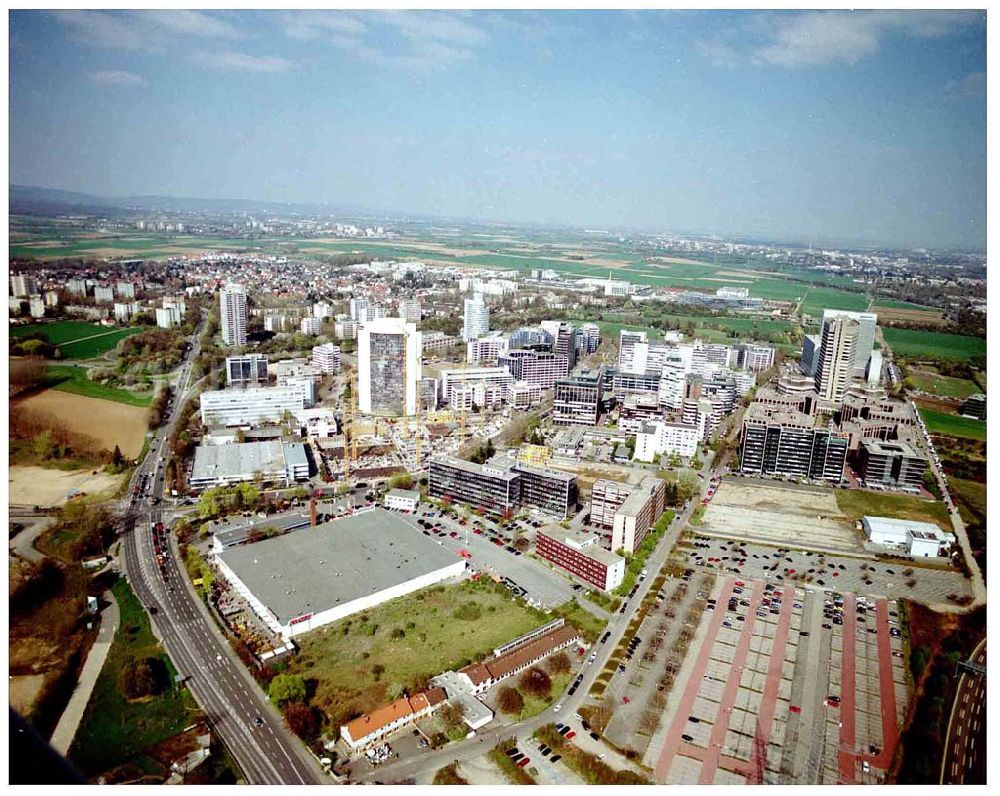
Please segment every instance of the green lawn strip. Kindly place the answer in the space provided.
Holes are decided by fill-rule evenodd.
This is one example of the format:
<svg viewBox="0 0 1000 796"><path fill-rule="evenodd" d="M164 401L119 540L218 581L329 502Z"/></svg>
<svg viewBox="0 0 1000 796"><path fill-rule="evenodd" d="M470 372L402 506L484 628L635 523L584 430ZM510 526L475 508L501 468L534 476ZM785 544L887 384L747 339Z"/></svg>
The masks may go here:
<svg viewBox="0 0 1000 796"><path fill-rule="evenodd" d="M979 386L974 382L968 379L958 378L923 371L909 370L905 381L907 387L929 393L945 397L962 398L981 392Z"/></svg>
<svg viewBox="0 0 1000 796"><path fill-rule="evenodd" d="M620 606L621 600L606 593L595 589L592 589L582 595L584 599L600 607L609 613L614 613Z"/></svg>
<svg viewBox="0 0 1000 796"><path fill-rule="evenodd" d="M835 495L838 507L853 521L860 520L862 516L881 516L935 523L946 529L950 527L950 518L946 507L941 501L925 500L913 496L870 492L859 490L837 489Z"/></svg>
<svg viewBox="0 0 1000 796"><path fill-rule="evenodd" d="M113 401L139 407L148 407L151 403L153 396L136 394L129 391L105 386L87 379L87 368L64 365L56 365L47 367L46 375L53 389L83 396Z"/></svg>
<svg viewBox="0 0 1000 796"><path fill-rule="evenodd" d="M919 410L929 433L943 436L960 437L982 440L986 440L986 423L978 420L936 411L920 407Z"/></svg>
<svg viewBox="0 0 1000 796"><path fill-rule="evenodd" d="M979 356L986 357L986 341L982 338L938 332L892 327L883 327L882 332L887 343L897 357L924 358L930 360L964 360Z"/></svg>
<svg viewBox="0 0 1000 796"><path fill-rule="evenodd" d="M552 683L552 687L548 695L543 697L530 695L521 691L524 702L524 707L520 715L521 719L531 718L539 714L551 705L564 694L575 674L571 671L566 673L549 674ZM574 647L565 651L572 659L577 659ZM544 661L541 665L544 668Z"/></svg>
<svg viewBox="0 0 1000 796"><path fill-rule="evenodd" d="M648 778L628 769L616 770L594 755L583 750L571 741L568 741L560 735L553 724L547 724L537 729L535 736L538 740L552 748L554 753L562 755L562 762L579 775L587 784L606 785L645 785L652 784Z"/></svg>
<svg viewBox="0 0 1000 796"><path fill-rule="evenodd" d="M667 509L661 516L649 532L637 551L631 556L625 556L627 560L625 574L622 584L612 592L616 595L623 596L628 594L636 582L649 557L662 537L676 513L671 509Z"/></svg>
<svg viewBox="0 0 1000 796"><path fill-rule="evenodd" d="M110 330L110 332L91 339L85 339L75 340L60 344L59 348L64 358L73 359L88 359L96 357L114 348L120 340L143 331L140 327L126 329Z"/></svg>
<svg viewBox="0 0 1000 796"><path fill-rule="evenodd" d="M334 731L348 719L370 712L389 701L389 690L424 687L428 677L484 659L493 649L552 620L549 615L513 600L503 587L484 579L428 588L339 621L314 632L296 638L301 652L289 661L288 670L315 681L315 694L311 703L325 712Z"/></svg>
<svg viewBox="0 0 1000 796"><path fill-rule="evenodd" d="M76 321L57 321L49 323L33 323L28 325L11 327L10 332L12 337L22 337L38 334L51 344L60 346L69 345L74 341L101 334L103 340L115 334L125 336L143 331L142 327L117 328Z"/></svg>
<svg viewBox="0 0 1000 796"><path fill-rule="evenodd" d="M565 619L567 624L573 625L580 631L582 636L589 644L593 644L604 630L606 626L605 622L574 600L571 600L551 610L554 615ZM589 595L593 596L595 592L591 591Z"/></svg>
<svg viewBox="0 0 1000 796"><path fill-rule="evenodd" d="M523 768L518 765L503 752L515 746L512 742L503 742L490 751L489 758L493 761L510 783L517 785L532 785L537 784L532 776Z"/></svg>
<svg viewBox="0 0 1000 796"><path fill-rule="evenodd" d="M186 688L173 681L176 671L152 633L147 615L124 579L119 579L112 589L120 610L120 623L103 668L98 678L83 720L68 756L85 775L92 778L126 762L135 762L151 747L178 734L195 720L197 707ZM131 702L123 696L118 680L128 655L137 658L158 657L164 661L171 681L167 690L159 695Z"/></svg>

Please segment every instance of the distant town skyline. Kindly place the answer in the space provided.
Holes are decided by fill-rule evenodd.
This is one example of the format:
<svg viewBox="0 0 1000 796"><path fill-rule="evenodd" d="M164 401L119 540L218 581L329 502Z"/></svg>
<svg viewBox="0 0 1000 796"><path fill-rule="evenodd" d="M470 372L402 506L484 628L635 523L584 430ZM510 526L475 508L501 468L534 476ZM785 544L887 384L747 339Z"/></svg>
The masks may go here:
<svg viewBox="0 0 1000 796"><path fill-rule="evenodd" d="M528 223L686 231L728 236L984 249L986 192L985 12L432 12L12 11L10 17L10 182L111 196L143 194L353 205L433 216Z"/></svg>

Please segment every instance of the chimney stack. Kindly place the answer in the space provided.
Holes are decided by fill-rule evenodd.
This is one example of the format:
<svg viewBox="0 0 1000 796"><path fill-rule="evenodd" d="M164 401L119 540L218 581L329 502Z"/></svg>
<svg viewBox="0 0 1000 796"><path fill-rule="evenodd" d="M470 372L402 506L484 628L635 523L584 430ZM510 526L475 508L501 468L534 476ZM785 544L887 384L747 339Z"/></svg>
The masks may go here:
<svg viewBox="0 0 1000 796"><path fill-rule="evenodd" d="M310 501L310 526L314 528L317 524L317 502L314 496Z"/></svg>

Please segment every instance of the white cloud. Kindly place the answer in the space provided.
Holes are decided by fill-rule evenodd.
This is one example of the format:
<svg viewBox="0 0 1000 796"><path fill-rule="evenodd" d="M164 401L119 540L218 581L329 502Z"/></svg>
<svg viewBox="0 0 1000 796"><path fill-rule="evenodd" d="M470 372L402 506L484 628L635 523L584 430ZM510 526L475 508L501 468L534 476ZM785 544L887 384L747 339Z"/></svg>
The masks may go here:
<svg viewBox="0 0 1000 796"><path fill-rule="evenodd" d="M489 41L489 35L484 28L472 22L470 16L459 12L391 11L372 12L364 15L330 11L326 12L301 12L285 16L285 34L300 41L319 41L327 43L356 59L379 66L419 71L437 69L474 58L477 49Z"/></svg>
<svg viewBox="0 0 1000 796"><path fill-rule="evenodd" d="M157 11L135 12L135 15L151 22L168 31L180 34L216 38L240 38L243 34L237 27L225 20L207 13L193 10L171 10L167 11Z"/></svg>
<svg viewBox="0 0 1000 796"><path fill-rule="evenodd" d="M299 11L284 15L285 32L289 37L300 40L311 40L318 39L326 33L353 34L360 34L366 31L366 27L359 17L348 12L334 11Z"/></svg>
<svg viewBox="0 0 1000 796"><path fill-rule="evenodd" d="M91 74L91 78L96 82L104 85L117 86L135 86L144 84L145 80L139 75L130 72L119 70L101 70Z"/></svg>
<svg viewBox="0 0 1000 796"><path fill-rule="evenodd" d="M986 72L972 72L961 78L949 81L945 86L945 93L949 96L960 99L981 99L986 97Z"/></svg>
<svg viewBox="0 0 1000 796"><path fill-rule="evenodd" d="M854 64L878 51L886 38L892 35L920 38L933 38L948 35L984 16L977 12L898 11L807 11L803 12L771 12L753 15L742 24L720 33L717 37L697 43L699 51L715 65L732 66L743 63L794 68L835 64Z"/></svg>
<svg viewBox="0 0 1000 796"><path fill-rule="evenodd" d="M230 22L219 17L204 12L187 10L110 12L105 11L72 10L51 12L77 39L91 45L115 49L138 50L161 52L169 45L175 45L191 38L215 38L232 39L242 37L242 31Z"/></svg>
<svg viewBox="0 0 1000 796"><path fill-rule="evenodd" d="M223 51L200 52L195 54L196 61L206 66L223 71L232 71L266 73L278 73L287 71L295 65L293 61L275 56L263 56L233 51L225 50Z"/></svg>

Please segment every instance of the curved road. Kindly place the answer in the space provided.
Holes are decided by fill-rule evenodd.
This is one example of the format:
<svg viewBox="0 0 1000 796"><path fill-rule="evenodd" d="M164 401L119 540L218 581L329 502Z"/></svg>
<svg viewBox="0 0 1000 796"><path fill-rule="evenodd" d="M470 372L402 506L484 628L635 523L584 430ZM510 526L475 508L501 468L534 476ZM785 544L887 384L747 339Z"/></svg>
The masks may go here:
<svg viewBox="0 0 1000 796"><path fill-rule="evenodd" d="M986 678L964 672L960 677L949 722L941 773L941 785L986 784ZM978 645L970 659L974 662L986 666L986 639Z"/></svg>
<svg viewBox="0 0 1000 796"><path fill-rule="evenodd" d="M191 364L199 349L195 344L182 367L168 424L154 434L147 457L133 475L122 525L122 567L135 594L149 612L152 623L174 665L206 715L211 725L235 758L249 784L318 784L330 781L298 739L290 734L273 708L219 632L177 561L176 546L171 540L172 551L162 572L156 563L150 526L162 519L162 511L154 507L164 492L164 471L159 458L166 453L170 434L189 392ZM133 495L133 487L143 475L150 475L152 482L148 497Z"/></svg>

